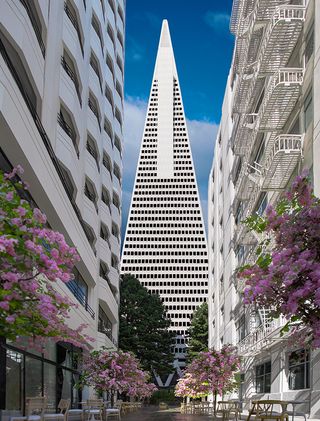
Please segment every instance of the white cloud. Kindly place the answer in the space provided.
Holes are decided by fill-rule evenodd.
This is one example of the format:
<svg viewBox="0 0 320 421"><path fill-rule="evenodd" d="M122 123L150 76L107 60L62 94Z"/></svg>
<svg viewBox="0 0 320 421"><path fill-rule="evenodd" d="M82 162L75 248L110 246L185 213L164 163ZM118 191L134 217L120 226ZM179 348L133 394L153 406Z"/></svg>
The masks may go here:
<svg viewBox="0 0 320 421"><path fill-rule="evenodd" d="M124 106L125 106L124 149L123 172L124 172L123 183L123 223L122 232L124 233L134 181L139 154L146 112L147 104L145 100L138 98L127 97ZM207 184L213 156L214 144L218 126L214 123L203 120L187 120L188 131L189 135L199 191L205 222L206 224L207 206Z"/></svg>
<svg viewBox="0 0 320 421"><path fill-rule="evenodd" d="M223 31L224 32L229 32L230 15L226 13L207 11L205 15L204 16L204 21L212 28L216 31L219 32Z"/></svg>

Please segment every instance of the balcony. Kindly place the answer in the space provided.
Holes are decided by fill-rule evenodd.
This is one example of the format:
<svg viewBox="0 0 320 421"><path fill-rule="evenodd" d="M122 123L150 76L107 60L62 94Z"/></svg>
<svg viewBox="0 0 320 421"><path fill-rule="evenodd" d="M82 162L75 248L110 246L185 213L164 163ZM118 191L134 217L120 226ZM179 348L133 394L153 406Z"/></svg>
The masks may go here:
<svg viewBox="0 0 320 421"><path fill-rule="evenodd" d="M77 79L77 77L74 71L71 67L67 62L64 56L61 56L61 64L63 68L72 81L74 85L78 98L79 99L80 107L82 107L82 101L79 83Z"/></svg>
<svg viewBox="0 0 320 421"><path fill-rule="evenodd" d="M273 131L282 129L293 109L299 97L304 74L303 68L284 68L278 70L271 79L266 90L266 92L259 114L259 130L266 131Z"/></svg>
<svg viewBox="0 0 320 421"><path fill-rule="evenodd" d="M303 135L283 134L276 137L264 164L264 177L262 185L262 190L279 190L285 188L296 166L302 157L303 143Z"/></svg>
<svg viewBox="0 0 320 421"><path fill-rule="evenodd" d="M36 37L43 56L44 58L46 50L44 41L42 35L42 28L40 27L39 26L37 17L35 15L36 12L33 9L29 1L27 0L20 0L21 5L22 4L25 9L27 13L34 31Z"/></svg>
<svg viewBox="0 0 320 421"><path fill-rule="evenodd" d="M278 319L271 320L266 317L261 325L253 330L242 340L238 344L238 349L239 355L244 356L251 357L256 355L262 351L268 349L280 340L281 340L280 333L281 328L286 324L286 320L282 317Z"/></svg>
<svg viewBox="0 0 320 421"><path fill-rule="evenodd" d="M255 0L234 0L233 4L231 17L230 22L230 31L235 35L239 36L243 35L245 29L246 17L248 17L253 10L255 4Z"/></svg>
<svg viewBox="0 0 320 421"><path fill-rule="evenodd" d="M70 280L70 281L66 283L66 285L71 292L72 292L75 297L85 309L85 310L89 312L90 316L94 319L95 319L95 313L88 303L88 299L86 295L84 294L82 289L80 288L79 287L75 281L76 280Z"/></svg>
<svg viewBox="0 0 320 421"><path fill-rule="evenodd" d="M287 5L281 5L275 9L274 13L265 31L260 50L258 60L260 73L264 74L276 71L280 67L286 65L290 57L302 30L305 17L305 6Z"/></svg>
<svg viewBox="0 0 320 421"><path fill-rule="evenodd" d="M241 115L238 120L238 124L233 125L233 131L231 136L233 152L237 155L244 155L252 143L254 139L253 139L255 135L255 131L250 128L246 124L246 115Z"/></svg>

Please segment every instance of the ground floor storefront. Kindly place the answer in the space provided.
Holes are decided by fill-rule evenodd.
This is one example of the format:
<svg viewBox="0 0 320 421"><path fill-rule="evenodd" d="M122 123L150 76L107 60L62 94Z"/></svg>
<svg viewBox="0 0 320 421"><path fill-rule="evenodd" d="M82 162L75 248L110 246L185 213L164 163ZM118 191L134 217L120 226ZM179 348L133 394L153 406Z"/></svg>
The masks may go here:
<svg viewBox="0 0 320 421"><path fill-rule="evenodd" d="M80 374L79 370L81 355L81 350L76 348L69 344L63 343L48 343L42 353L29 349L21 344L16 344L2 343L0 347L1 356L0 365L0 409L2 409L2 421L4 421L13 415L24 414L26 397L33 397L46 396L49 407L55 410L60 399L71 399L71 407L77 407L82 398L82 392L77 386Z"/></svg>
<svg viewBox="0 0 320 421"><path fill-rule="evenodd" d="M239 399L243 404L241 409L249 411L252 400L261 400L265 399L274 400L281 400L289 402L288 410L292 412L294 402L296 411L300 413L305 413L309 417L313 419L320 419L320 350L290 347L283 341L279 341L278 343L267 349L244 356L242 362L242 369Z"/></svg>

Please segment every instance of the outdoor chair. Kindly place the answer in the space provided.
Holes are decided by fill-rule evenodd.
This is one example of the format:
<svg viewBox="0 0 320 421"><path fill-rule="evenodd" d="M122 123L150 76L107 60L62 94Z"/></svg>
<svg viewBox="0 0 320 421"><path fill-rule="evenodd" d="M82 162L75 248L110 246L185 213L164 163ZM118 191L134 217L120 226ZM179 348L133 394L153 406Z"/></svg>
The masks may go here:
<svg viewBox="0 0 320 421"><path fill-rule="evenodd" d="M97 420L104 421L104 407L105 409L104 403L102 399L88 399L86 402L84 410L84 419L87 421L93 421Z"/></svg>
<svg viewBox="0 0 320 421"><path fill-rule="evenodd" d="M83 421L83 417L84 411L85 410L77 408L73 408L68 410L68 420L70 420L70 418L75 419L73 418L79 419L79 417L81 421Z"/></svg>
<svg viewBox="0 0 320 421"><path fill-rule="evenodd" d="M121 415L122 403L123 402L118 400L114 406L113 408L107 408L105 412L106 412L106 419L108 419L111 417L117 417L120 421L121 419Z"/></svg>
<svg viewBox="0 0 320 421"><path fill-rule="evenodd" d="M45 413L43 416L44 420L60 420L67 421L68 419L68 412L70 405L70 399L61 399L58 405L58 410L61 412L55 413Z"/></svg>
<svg viewBox="0 0 320 421"><path fill-rule="evenodd" d="M252 401L253 406L248 416L247 421L249 421L251 416L254 414L256 421L260 420L263 421L267 420L284 421L284 420L289 421L287 410L288 402L279 400L262 400L258 401Z"/></svg>
<svg viewBox="0 0 320 421"><path fill-rule="evenodd" d="M233 413L233 418L237 421L239 416L240 411L239 410L239 403L236 401L218 401L218 407L217 405L216 415L221 414L224 421L230 420L231 413L232 415Z"/></svg>
<svg viewBox="0 0 320 421"><path fill-rule="evenodd" d="M47 404L47 399L44 397L27 397L26 400L26 416L15 416L11 417L11 421L25 421L23 420L32 421L42 421L43 419L44 412Z"/></svg>

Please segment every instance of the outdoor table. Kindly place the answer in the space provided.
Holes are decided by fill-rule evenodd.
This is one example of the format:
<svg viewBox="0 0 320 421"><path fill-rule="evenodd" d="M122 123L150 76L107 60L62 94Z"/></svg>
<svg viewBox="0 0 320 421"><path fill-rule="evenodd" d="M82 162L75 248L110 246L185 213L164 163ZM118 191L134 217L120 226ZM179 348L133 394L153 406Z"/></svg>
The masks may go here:
<svg viewBox="0 0 320 421"><path fill-rule="evenodd" d="M310 403L309 402L308 400L297 401L299 400L290 400L289 399L288 404L292 405L292 411L288 411L288 415L291 415L292 417L292 421L294 421L294 418L296 414L296 410L295 407L300 404ZM301 415L304 416L305 421L306 419L306 415L302 413Z"/></svg>

